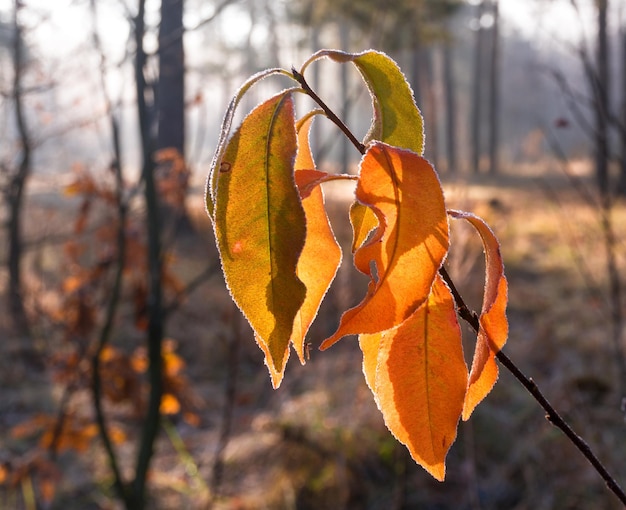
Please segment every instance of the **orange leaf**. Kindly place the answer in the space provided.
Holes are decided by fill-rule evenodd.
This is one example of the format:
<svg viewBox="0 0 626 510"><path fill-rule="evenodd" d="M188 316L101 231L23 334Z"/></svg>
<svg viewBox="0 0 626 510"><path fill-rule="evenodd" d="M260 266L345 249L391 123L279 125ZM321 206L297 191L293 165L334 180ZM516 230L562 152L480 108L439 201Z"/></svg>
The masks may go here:
<svg viewBox="0 0 626 510"><path fill-rule="evenodd" d="M358 201L372 208L380 224L371 238L357 250L354 255L355 265L361 272L371 277L367 294L361 303L343 314L338 330L322 343L321 349L327 348L347 334L375 333L389 329L399 324L411 315L427 299L434 279L448 250L448 225L442 189L435 171L427 161L413 152L390 146L381 142L374 142L369 147L361 162L360 175L356 190L356 197Z"/></svg>
<svg viewBox="0 0 626 510"><path fill-rule="evenodd" d="M297 141L298 148L294 164L294 168L297 170L314 170L316 167L312 153L309 140L312 123L314 119L314 115L319 111L314 110L310 112L296 123Z"/></svg>
<svg viewBox="0 0 626 510"><path fill-rule="evenodd" d="M487 224L480 218L470 213L459 211L449 211L450 215L454 218L467 220L479 233L483 242L486 259L486 275L483 301L480 318L480 326L463 409L463 420L467 420L475 408L486 396L490 392L498 378L498 367L494 355L505 345L508 334L508 322L506 317L507 295L507 283L504 273L504 268L499 245L497 239Z"/></svg>
<svg viewBox="0 0 626 510"><path fill-rule="evenodd" d="M296 274L296 266L305 242L306 232L305 215L294 180L293 164L297 146L294 122L294 102L290 91L284 91L258 106L244 120L225 147L214 184L214 226L226 282L234 300L246 317L259 339L267 347L263 350L270 358L267 363L277 372L282 372L293 327L293 321L305 298L306 288Z"/></svg>
<svg viewBox="0 0 626 510"><path fill-rule="evenodd" d="M311 324L316 316L322 301L335 276L341 261L341 250L335 238L325 211L323 191L319 185L311 187L311 182L319 183L324 180L324 174L318 171L314 174L323 174L312 181L313 172L305 169L315 167L308 142L308 135L313 117L309 117L300 127L298 134L299 143L295 166L296 172L296 182L299 188L308 187L308 195L302 201L307 223L307 234L305 244L298 261L296 273L307 289L306 297L295 318L291 340L302 364L306 363L304 351L305 337Z"/></svg>
<svg viewBox="0 0 626 510"><path fill-rule="evenodd" d="M160 405L160 414L172 415L176 414L181 410L181 405L178 399L173 395L169 393L165 393L162 398Z"/></svg>
<svg viewBox="0 0 626 510"><path fill-rule="evenodd" d="M427 301L397 328L371 335L360 335L359 339L364 356L364 370L368 384L373 392L378 406L383 414L387 427L398 440L407 446L414 460L424 467L432 476L441 481L445 475L445 457L456 436L457 425L461 414L467 382L467 371L462 350L461 333L457 319L454 301L449 289L438 275Z"/></svg>

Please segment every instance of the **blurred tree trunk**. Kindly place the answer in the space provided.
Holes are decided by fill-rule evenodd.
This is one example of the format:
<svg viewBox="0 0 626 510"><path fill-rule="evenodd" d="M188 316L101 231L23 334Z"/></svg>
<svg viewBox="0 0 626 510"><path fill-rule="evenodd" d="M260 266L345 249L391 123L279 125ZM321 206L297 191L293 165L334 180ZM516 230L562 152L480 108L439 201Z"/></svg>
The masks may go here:
<svg viewBox="0 0 626 510"><path fill-rule="evenodd" d="M278 27L278 22L277 22L275 9L276 2L272 0L266 0L265 2L264 11L268 19L269 39L268 50L269 48L269 62L266 63L266 67L279 67L281 62L280 55L280 45L278 36L279 32Z"/></svg>
<svg viewBox="0 0 626 510"><path fill-rule="evenodd" d="M621 27L620 33L621 51L620 59L621 61L621 103L620 136L621 145L620 164L620 174L618 186L618 193L622 196L626 196L626 21L624 21Z"/></svg>
<svg viewBox="0 0 626 510"><path fill-rule="evenodd" d="M182 33L183 29L183 0L162 0L161 7L161 21L159 29L159 65L158 98L158 124L157 149L174 148L184 157L185 145L184 87L185 81L184 67L185 63Z"/></svg>
<svg viewBox="0 0 626 510"><path fill-rule="evenodd" d="M22 333L28 333L28 323L24 307L21 271L21 264L23 252L22 224L22 212L26 185L31 172L31 159L32 143L29 135L24 107L23 77L24 65L24 50L23 31L19 19L21 10L23 6L21 0L14 0L13 21L14 37L12 50L13 76L13 100L21 152L17 168L12 171L9 177L6 192L6 198L8 206L8 247L9 295L8 303L10 313L17 330Z"/></svg>
<svg viewBox="0 0 626 510"><path fill-rule="evenodd" d="M439 168L439 100L437 92L435 77L435 58L434 45L423 49L423 61L422 68L424 71L423 75L426 95L426 101L424 105L424 118L427 125L426 131L430 134L425 144L426 157L431 161L435 168Z"/></svg>
<svg viewBox="0 0 626 510"><path fill-rule="evenodd" d="M473 76L472 100L470 133L471 141L471 171L476 174L480 172L481 142L481 125L482 99L484 47L484 31L482 25L482 19L485 9L485 1L483 0L476 6L476 26L474 56Z"/></svg>
<svg viewBox="0 0 626 510"><path fill-rule="evenodd" d="M423 98L422 79L421 75L423 66L422 43L419 23L415 21L413 30L410 35L411 74L410 81L412 87L415 100L419 109L423 110ZM417 20L417 15L414 15L415 20Z"/></svg>
<svg viewBox="0 0 626 510"><path fill-rule="evenodd" d="M159 75L157 87L157 132L156 151L175 150L163 159L158 167L158 180L165 183L162 188L167 191L163 193L165 200L162 206L164 218L168 218L168 226L179 231L187 231L192 227L186 212L185 203L189 177L185 161L185 60L183 40L183 14L184 0L161 0L161 19L158 36L159 46Z"/></svg>
<svg viewBox="0 0 626 510"><path fill-rule="evenodd" d="M350 108L349 85L348 66L342 65L340 68L340 83L341 107L340 118L347 123ZM344 136L340 136L340 160L341 172L349 173L349 155L350 145L348 139ZM340 44L342 51L349 51L349 24L342 19L338 24Z"/></svg>
<svg viewBox="0 0 626 510"><path fill-rule="evenodd" d="M457 173L457 163L456 140L457 136L456 115L456 109L455 78L453 66L453 53L452 46L453 42L449 39L444 42L442 60L443 58L443 73L445 101L446 133L447 168L450 173ZM448 20L446 27L447 34L451 34Z"/></svg>
<svg viewBox="0 0 626 510"><path fill-rule="evenodd" d="M613 204L609 173L609 160L610 156L609 137L609 113L610 109L609 90L609 52L607 22L608 8L608 0L596 0L597 12L597 30L596 71L591 73L590 79L595 101L594 108L595 112L595 150L596 176L601 199L602 214L601 221L605 242L607 270L609 285L612 331L612 336L615 352L615 361L617 365L619 390L623 406L626 396L626 359L622 340L624 320L622 306L622 296L621 277L618 264L616 247L617 243L613 225Z"/></svg>
<svg viewBox="0 0 626 510"><path fill-rule="evenodd" d="M609 194L609 173L608 169L609 155L608 124L607 115L609 111L609 67L607 22L608 0L597 0L597 53L596 58L597 62L596 77L591 77L595 100L595 156L596 176L599 189L603 196Z"/></svg>
<svg viewBox="0 0 626 510"><path fill-rule="evenodd" d="M134 477L130 485L132 494L126 502L127 510L142 510L146 503L146 485L150 465L154 451L154 445L160 426L160 407L163 389L162 346L164 331L164 315L162 299L162 267L160 207L155 178L155 165L149 101L151 94L145 76L147 57L143 44L145 33L145 0L139 0L138 11L134 25L136 55L135 60L135 84L138 118L140 130L142 162L142 175L146 213L148 284L148 317L147 336L149 396L146 413L143 420L137 453Z"/></svg>
<svg viewBox="0 0 626 510"><path fill-rule="evenodd" d="M490 77L489 116L489 173L495 175L499 169L499 139L500 91L500 76L499 53L500 40L499 27L500 16L499 15L499 0L493 0L492 5L493 20L491 50Z"/></svg>

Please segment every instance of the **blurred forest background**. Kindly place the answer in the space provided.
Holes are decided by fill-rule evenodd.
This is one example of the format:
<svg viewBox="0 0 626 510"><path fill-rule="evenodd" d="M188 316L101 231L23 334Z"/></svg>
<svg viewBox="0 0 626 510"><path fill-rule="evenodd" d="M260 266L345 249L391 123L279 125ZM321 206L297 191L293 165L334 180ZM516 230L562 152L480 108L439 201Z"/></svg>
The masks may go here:
<svg viewBox="0 0 626 510"><path fill-rule="evenodd" d="M267 67L298 67L312 52L325 47L357 52L372 48L390 53L406 73L425 119L426 155L440 172L449 207L473 211L488 220L501 240L510 288L510 338L505 351L537 384L617 478L626 484L626 359L624 355L626 299L626 4L618 0L69 0L0 0L0 182L2 226L0 252L0 509L536 509L619 508L619 503L571 444L545 420L537 404L507 372L469 422L461 424L444 483L433 481L389 434L363 380L358 342L347 339L323 354L314 349L337 326L340 311L359 302L367 283L345 261L310 333L311 358L304 368L291 360L282 387L274 392L252 333L226 293L202 190L227 102L248 76ZM308 69L307 80L359 137L369 128L372 103L353 68L322 61ZM469 303L480 310L483 275L480 243L467 231L454 225L449 270ZM315 125L312 142L320 168L356 172L359 155L328 121ZM348 260L351 240L347 214L353 190L328 182L325 192L335 231ZM279 80L256 85L245 98L236 122L259 101L287 84ZM466 332L466 353L472 353L474 338Z"/></svg>

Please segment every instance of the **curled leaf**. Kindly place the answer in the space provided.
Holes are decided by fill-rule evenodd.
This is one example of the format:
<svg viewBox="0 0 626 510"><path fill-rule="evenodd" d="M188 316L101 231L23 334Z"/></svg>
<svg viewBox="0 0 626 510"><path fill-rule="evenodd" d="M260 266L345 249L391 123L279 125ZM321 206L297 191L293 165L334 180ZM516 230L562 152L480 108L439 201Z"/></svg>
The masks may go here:
<svg viewBox="0 0 626 510"><path fill-rule="evenodd" d="M486 275L483 302L479 321L480 325L464 405L462 419L468 420L474 409L486 396L490 392L498 378L498 367L494 355L505 345L508 334L508 323L506 315L507 297L507 282L504 272L504 267L500 251L500 246L497 239L490 228L481 218L471 213L451 210L449 214L454 218L466 220L477 230L482 240L485 252L486 262Z"/></svg>
<svg viewBox="0 0 626 510"><path fill-rule="evenodd" d="M345 335L382 332L401 323L426 301L436 274L448 250L448 225L442 189L435 171L426 160L413 152L390 146L381 142L374 142L369 147L361 162L360 177L356 190L356 197L359 202L373 209L378 221L377 231L355 253L354 258L356 267L371 278L366 296L360 304L344 313L337 331L322 343L321 349L325 349Z"/></svg>
<svg viewBox="0 0 626 510"><path fill-rule="evenodd" d="M305 362L304 348L306 335L318 311L322 301L335 276L341 261L341 250L332 231L325 209L323 192L319 184L325 181L328 174L309 169L315 167L308 140L308 135L313 117L308 117L303 124L298 126L298 151L295 164L296 171L295 178L302 197L302 204L305 213L307 233L306 240L298 261L296 272L298 277L304 284L307 290L306 297L295 318L291 340L302 364Z"/></svg>
<svg viewBox="0 0 626 510"><path fill-rule="evenodd" d="M263 345L268 365L278 372L282 372L295 317L305 298L306 288L296 274L296 266L305 242L306 228L305 215L294 180L293 164L296 153L296 139L293 97L290 91L285 91L262 103L249 114L225 146L215 181L215 204L214 227L226 282L234 300L244 314Z"/></svg>
<svg viewBox="0 0 626 510"><path fill-rule="evenodd" d="M461 415L467 382L467 370L463 354L460 328L457 320L454 301L446 285L438 275L428 299L405 322L390 330L370 335L360 335L359 340L364 357L363 367L366 379L388 428L399 441L407 446L414 460L425 468L436 479L442 481L445 475L445 457L456 436L457 425Z"/></svg>
<svg viewBox="0 0 626 510"><path fill-rule="evenodd" d="M337 62L344 63L352 62L359 71L369 90L372 99L373 113L372 125L364 140L364 144L374 140L383 141L391 145L411 150L421 155L424 149L423 119L417 106L410 85L395 61L385 54L381 52L370 50L360 53L353 54L335 50L324 49L317 52L308 59L302 67L301 74L313 62L322 58L327 57Z"/></svg>

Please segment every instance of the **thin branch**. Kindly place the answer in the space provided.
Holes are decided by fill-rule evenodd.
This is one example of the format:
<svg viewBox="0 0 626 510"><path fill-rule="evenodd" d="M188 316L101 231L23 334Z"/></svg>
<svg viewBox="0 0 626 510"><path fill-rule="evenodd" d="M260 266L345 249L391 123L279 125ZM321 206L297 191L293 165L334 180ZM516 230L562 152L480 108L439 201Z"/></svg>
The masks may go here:
<svg viewBox="0 0 626 510"><path fill-rule="evenodd" d="M150 391L147 410L143 422L136 462L135 475L132 484L135 501L133 509L142 509L145 505L147 475L154 449L154 444L159 431L160 407L163 392L162 363L162 345L164 326L162 299L162 263L158 198L154 178L154 163L147 97L147 82L144 74L147 58L143 44L145 32L145 0L139 0L139 6L134 29L136 50L135 73L135 82L137 101L137 111L140 129L142 156L142 179L144 183L144 194L146 205L146 226L148 237L147 262L149 277L147 346L149 363L148 374Z"/></svg>
<svg viewBox="0 0 626 510"><path fill-rule="evenodd" d="M211 277L215 271L215 265L210 264L193 279L181 290L175 295L171 302L166 305L163 310L165 316L168 316L179 308L187 297Z"/></svg>
<svg viewBox="0 0 626 510"><path fill-rule="evenodd" d="M532 379L527 377L502 350L492 345L495 356L500 362L524 387L546 412L546 419L563 432L566 436L583 455L600 475L608 487L625 506L626 504L626 494L609 472L593 452L589 446L569 425L549 402ZM365 148L354 136L345 125L311 89L302 75L292 68L293 77L299 82L303 89L324 111L330 120L336 124L354 145L361 154L365 153ZM480 328L479 315L468 307L443 265L439 272L451 291L460 317L468 323L477 334Z"/></svg>
<svg viewBox="0 0 626 510"><path fill-rule="evenodd" d="M608 488L626 505L626 494L597 457L585 440L580 437L560 415L543 394L532 378L528 378L503 351L492 345L496 357L535 399L546 412L546 419L553 425L561 430L591 464L604 480ZM472 328L475 332L479 332L480 325L478 315L469 309L446 271L442 266L440 273L450 288L452 292L459 314Z"/></svg>
<svg viewBox="0 0 626 510"><path fill-rule="evenodd" d="M360 142L348 128L314 91L310 88L303 75L294 68L291 71L294 78L301 86L305 93L311 97L320 107L331 121L337 125L345 135L361 154L365 153L366 149L365 145Z"/></svg>
<svg viewBox="0 0 626 510"><path fill-rule="evenodd" d="M224 465L224 453L229 442L232 433L234 412L236 405L237 385L237 381L239 369L239 356L242 338L240 330L239 316L236 312L236 308L233 303L234 318L231 321L231 333L227 339L228 347L228 370L224 387L224 404L222 410L221 422L217 446L213 461L210 485L210 489L211 499L207 509L212 509L214 503L218 497L223 479Z"/></svg>
<svg viewBox="0 0 626 510"><path fill-rule="evenodd" d="M97 13L95 0L91 0L90 4L93 28L93 43L100 56L99 71L100 84L106 105L106 109L110 123L114 159L112 165L115 175L115 193L118 219L117 240L117 258L113 284L108 301L104 320L94 354L91 361L92 367L92 385L93 401L98 429L105 449L114 479L114 486L119 496L125 503L127 507L132 503L120 468L110 435L107 428L106 419L102 405L102 388L100 370L101 356L110 339L117 310L119 305L122 287L124 264L126 253L126 227L127 205L124 199L124 189L121 162L121 148L118 122L113 112L112 105L106 86L106 59L97 30Z"/></svg>

